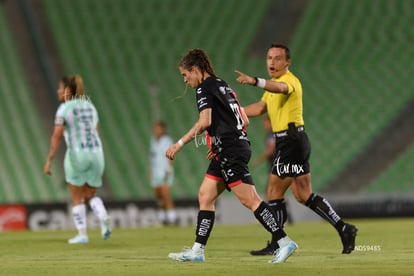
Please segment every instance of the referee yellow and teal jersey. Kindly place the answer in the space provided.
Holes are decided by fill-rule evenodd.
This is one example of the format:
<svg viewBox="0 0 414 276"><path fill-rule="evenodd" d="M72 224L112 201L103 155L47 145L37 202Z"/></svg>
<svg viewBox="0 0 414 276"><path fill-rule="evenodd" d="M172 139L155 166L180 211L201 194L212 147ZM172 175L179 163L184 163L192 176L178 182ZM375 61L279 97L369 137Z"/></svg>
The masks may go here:
<svg viewBox="0 0 414 276"><path fill-rule="evenodd" d="M64 125L64 135L67 148L64 163L65 176L67 181L72 184L77 186L87 184L91 186L97 187L101 186L101 180L104 168L104 158L102 144L97 130L97 126L99 121L97 110L91 101L87 99L76 98L60 104L55 117L55 125Z"/></svg>
<svg viewBox="0 0 414 276"><path fill-rule="evenodd" d="M266 104L268 115L271 121L272 128L273 132L279 132L287 130L289 123L294 122L296 127L304 125L303 114L302 87L300 81L294 74L288 71L285 74L277 78L272 78L273 81L285 83L288 87L288 93L274 93L265 90L261 100Z"/></svg>

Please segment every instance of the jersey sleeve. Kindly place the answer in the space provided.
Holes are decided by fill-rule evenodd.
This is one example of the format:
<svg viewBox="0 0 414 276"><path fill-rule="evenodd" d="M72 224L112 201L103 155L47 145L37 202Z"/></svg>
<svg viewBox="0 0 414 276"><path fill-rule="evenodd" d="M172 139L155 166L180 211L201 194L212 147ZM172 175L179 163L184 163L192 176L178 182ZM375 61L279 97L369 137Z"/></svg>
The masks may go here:
<svg viewBox="0 0 414 276"><path fill-rule="evenodd" d="M65 124L64 113L65 108L63 104L61 105L60 105L56 113L54 123L56 125L63 125Z"/></svg>
<svg viewBox="0 0 414 276"><path fill-rule="evenodd" d="M282 76L278 81L278 82L282 82L286 84L288 87L288 94L292 93L295 90L293 82L294 84L294 82L290 76L286 74L287 75Z"/></svg>
<svg viewBox="0 0 414 276"><path fill-rule="evenodd" d="M93 111L93 113L96 123L100 122L99 121L99 115L97 110L94 104L89 100L88 101Z"/></svg>
<svg viewBox="0 0 414 276"><path fill-rule="evenodd" d="M208 108L212 108L213 102L213 97L208 88L208 86L204 85L199 86L196 91L196 96L198 111L200 112L205 109Z"/></svg>

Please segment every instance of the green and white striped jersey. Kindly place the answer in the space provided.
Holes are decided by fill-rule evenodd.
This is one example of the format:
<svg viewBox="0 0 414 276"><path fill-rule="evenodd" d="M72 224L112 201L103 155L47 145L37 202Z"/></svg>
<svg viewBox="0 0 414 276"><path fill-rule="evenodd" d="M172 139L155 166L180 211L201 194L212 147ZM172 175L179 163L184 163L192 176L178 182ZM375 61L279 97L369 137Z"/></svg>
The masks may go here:
<svg viewBox="0 0 414 276"><path fill-rule="evenodd" d="M89 99L77 98L67 101L61 104L58 109L55 118L55 125L65 125L64 135L67 147L72 151L91 152L102 151L102 144L96 128L99 120L97 111L95 107Z"/></svg>

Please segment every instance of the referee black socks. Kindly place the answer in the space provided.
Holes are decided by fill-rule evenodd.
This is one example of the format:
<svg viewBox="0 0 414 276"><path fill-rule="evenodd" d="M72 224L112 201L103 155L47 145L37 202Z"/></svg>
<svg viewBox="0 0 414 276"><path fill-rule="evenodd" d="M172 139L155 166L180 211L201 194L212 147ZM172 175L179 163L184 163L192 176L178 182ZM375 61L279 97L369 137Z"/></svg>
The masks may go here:
<svg viewBox="0 0 414 276"><path fill-rule="evenodd" d="M315 212L321 217L327 221L336 228L337 231L340 232L342 231L345 224L340 217L331 206L328 201L324 198L316 194L312 193L306 203L304 204Z"/></svg>
<svg viewBox="0 0 414 276"><path fill-rule="evenodd" d="M274 214L275 212L276 219L279 225L283 228L287 220L288 215L287 212L286 203L284 199L284 198L280 199L270 200L268 202L269 207L273 210Z"/></svg>

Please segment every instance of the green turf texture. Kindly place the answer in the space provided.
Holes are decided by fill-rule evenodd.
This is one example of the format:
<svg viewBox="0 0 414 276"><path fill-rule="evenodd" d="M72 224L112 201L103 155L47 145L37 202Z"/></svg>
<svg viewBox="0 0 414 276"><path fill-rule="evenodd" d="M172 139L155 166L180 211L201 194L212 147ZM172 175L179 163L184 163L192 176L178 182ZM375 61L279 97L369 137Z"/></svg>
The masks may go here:
<svg viewBox="0 0 414 276"><path fill-rule="evenodd" d="M249 256L249 250L262 248L269 236L258 224L235 226L215 225L205 253L206 263L182 263L173 261L167 258L168 253L181 251L183 245L191 246L194 240L194 227L179 227L120 229L114 229L112 239L103 241L98 230L89 230L90 244L70 245L65 242L74 235L75 231L4 232L0 233L0 275L214 275L370 275L414 275L414 219L372 219L370 220L351 220L359 229L356 243L358 250L349 255L340 254L342 248L338 234L330 225L324 222L302 223L287 225L286 229L290 237L298 243L299 249L283 264L267 264L271 256L265 257Z"/></svg>

